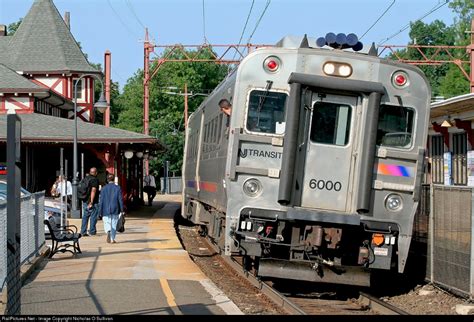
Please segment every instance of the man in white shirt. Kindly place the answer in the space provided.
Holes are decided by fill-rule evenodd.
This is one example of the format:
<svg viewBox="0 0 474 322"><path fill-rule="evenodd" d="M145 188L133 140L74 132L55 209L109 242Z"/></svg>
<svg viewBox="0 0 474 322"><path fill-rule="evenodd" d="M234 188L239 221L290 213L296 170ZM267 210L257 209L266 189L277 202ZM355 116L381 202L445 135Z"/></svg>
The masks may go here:
<svg viewBox="0 0 474 322"><path fill-rule="evenodd" d="M148 200L148 206L152 206L152 202L154 198L156 195L156 185L154 176L151 174L150 174L144 177L144 188L143 190L146 194L147 192Z"/></svg>
<svg viewBox="0 0 474 322"><path fill-rule="evenodd" d="M68 206L72 205L71 204L72 196L72 185L70 181L65 179L63 176L59 176L58 181L56 184L56 192L61 198L65 198L63 197L66 196Z"/></svg>

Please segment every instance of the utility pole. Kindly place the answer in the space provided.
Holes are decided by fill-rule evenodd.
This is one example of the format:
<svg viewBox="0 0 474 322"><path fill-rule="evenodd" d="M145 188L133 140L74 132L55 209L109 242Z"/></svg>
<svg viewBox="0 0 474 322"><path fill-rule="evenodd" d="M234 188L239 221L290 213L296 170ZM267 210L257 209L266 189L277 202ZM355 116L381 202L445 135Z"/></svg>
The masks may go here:
<svg viewBox="0 0 474 322"><path fill-rule="evenodd" d="M145 31L144 54L144 81L143 79L144 85L144 134L147 135L149 134L149 93L150 71L149 65L150 61L150 53L154 51L154 47L149 43L148 28L146 28ZM145 174L149 176L149 161L148 158L145 162Z"/></svg>
<svg viewBox="0 0 474 322"><path fill-rule="evenodd" d="M107 104L107 108L105 112L104 119L104 124L106 127L110 127L110 103L111 81L111 53L108 49L105 53L104 61L105 77L105 92Z"/></svg>
<svg viewBox="0 0 474 322"><path fill-rule="evenodd" d="M470 56L470 92L474 94L474 19L472 19L471 22L471 29L470 33L471 37L471 43L468 47L467 50Z"/></svg>

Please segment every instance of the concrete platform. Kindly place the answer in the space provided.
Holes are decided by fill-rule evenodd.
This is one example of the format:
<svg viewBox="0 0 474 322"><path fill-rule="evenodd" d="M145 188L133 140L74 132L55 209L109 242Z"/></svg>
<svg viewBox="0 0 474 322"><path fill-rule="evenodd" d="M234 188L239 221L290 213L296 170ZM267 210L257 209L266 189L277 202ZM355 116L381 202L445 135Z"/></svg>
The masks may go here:
<svg viewBox="0 0 474 322"><path fill-rule="evenodd" d="M180 204L172 201L168 202L161 197L162 201L155 202L153 207L143 207L141 211L129 214L126 219L125 232L117 235L117 244L107 244L102 221L97 224L98 236L82 237L79 244L83 252L76 257L69 253L58 253L51 259L44 262L40 270L32 275L22 289L22 314L67 314L98 314L102 315L115 314L160 314L169 315L192 314L243 314L209 279L207 279L182 248L175 231L173 217ZM70 223L80 227L80 222L70 219Z"/></svg>

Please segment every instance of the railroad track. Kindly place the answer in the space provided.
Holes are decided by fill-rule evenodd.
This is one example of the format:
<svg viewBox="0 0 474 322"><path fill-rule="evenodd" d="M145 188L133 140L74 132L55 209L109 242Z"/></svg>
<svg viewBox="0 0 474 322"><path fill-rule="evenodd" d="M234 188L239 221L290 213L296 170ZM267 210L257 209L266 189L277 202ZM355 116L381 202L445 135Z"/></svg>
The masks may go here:
<svg viewBox="0 0 474 322"><path fill-rule="evenodd" d="M221 256L219 247L213 243L206 237L199 237L211 252L219 255L219 257L229 268L258 289L270 299L274 303L290 315L374 315L378 314L383 315L405 315L407 313L366 293L353 292L348 296L342 297L331 290L331 287L323 283L316 293L315 291L294 293L295 288L294 284L299 282L282 283L283 287L272 282L263 281L252 274L252 272L244 271L241 264L241 258L237 257Z"/></svg>

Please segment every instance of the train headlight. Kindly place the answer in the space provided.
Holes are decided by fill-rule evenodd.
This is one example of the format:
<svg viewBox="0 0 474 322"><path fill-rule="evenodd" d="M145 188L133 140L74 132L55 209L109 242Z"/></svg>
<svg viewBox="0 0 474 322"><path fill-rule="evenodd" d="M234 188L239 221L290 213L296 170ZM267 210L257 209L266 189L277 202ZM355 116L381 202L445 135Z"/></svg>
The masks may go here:
<svg viewBox="0 0 474 322"><path fill-rule="evenodd" d="M392 211L398 211L402 209L403 207L403 200L401 196L397 194L392 194L388 195L385 201L385 206L387 210Z"/></svg>
<svg viewBox="0 0 474 322"><path fill-rule="evenodd" d="M261 192L263 188L261 182L257 179L253 178L249 178L251 179L246 180L243 185L243 190L245 194L251 197L255 197L259 195Z"/></svg>
<svg viewBox="0 0 474 322"><path fill-rule="evenodd" d="M352 66L348 64L344 63L336 62L326 62L323 66L323 71L326 75L342 77L349 77L352 73Z"/></svg>

